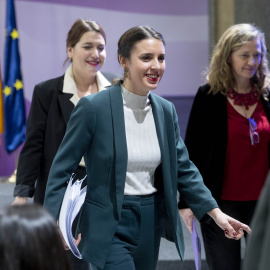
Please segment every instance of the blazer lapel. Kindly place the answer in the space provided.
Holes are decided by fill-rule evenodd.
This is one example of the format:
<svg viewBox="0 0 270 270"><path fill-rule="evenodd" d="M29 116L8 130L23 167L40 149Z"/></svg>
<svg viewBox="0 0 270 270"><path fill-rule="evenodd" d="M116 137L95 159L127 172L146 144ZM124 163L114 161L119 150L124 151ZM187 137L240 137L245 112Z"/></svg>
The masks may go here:
<svg viewBox="0 0 270 270"><path fill-rule="evenodd" d="M74 94L69 94L63 93L63 88L64 76L62 76L62 78L59 84L58 89L59 93L58 98L60 106L63 116L64 120L66 124L66 126L68 122L71 114L74 108L74 104L70 101L70 99L73 95Z"/></svg>
<svg viewBox="0 0 270 270"><path fill-rule="evenodd" d="M270 121L270 105L268 100L266 100L262 97L261 96L261 100L267 116L269 123ZM267 98L269 98L268 96Z"/></svg>
<svg viewBox="0 0 270 270"><path fill-rule="evenodd" d="M74 95L70 94L63 94L62 92L62 94L58 96L58 98L61 110L66 124L66 126L70 118L70 116L74 108L74 104L70 101L70 98Z"/></svg>
<svg viewBox="0 0 270 270"><path fill-rule="evenodd" d="M175 132L167 129L165 122L165 118L164 111L162 106L158 100L154 95L150 94L149 98L150 98L155 122L156 126L156 129L160 147L161 155L163 183L164 190L165 196L165 203L167 209L174 209L175 202L176 198L175 198L173 190L174 188L172 184L172 179L170 168L171 167L170 160L170 155L168 141L168 137L167 132ZM185 248L184 245L184 238L180 222L179 226L175 227L176 231L174 234L175 239L177 239L177 248L182 259L183 257ZM171 215L172 211L167 211L171 223L178 224L176 221L177 219L177 215Z"/></svg>
<svg viewBox="0 0 270 270"><path fill-rule="evenodd" d="M163 181L164 191L167 192L171 193L172 191L172 186L170 185L171 181L164 181L166 179L171 179L170 168L170 156L168 142L167 131L165 123L164 115L164 111L162 106L156 97L152 94L150 94L149 97L151 103L156 129L157 134L161 153L161 163L162 169ZM169 193L169 198L171 197Z"/></svg>
<svg viewBox="0 0 270 270"><path fill-rule="evenodd" d="M165 138L164 126L165 128L164 121L164 114L162 106L159 103L155 97L152 93L150 93L149 98L151 103L153 115L156 127L156 130L158 138L161 154L162 160L163 163L164 144Z"/></svg>
<svg viewBox="0 0 270 270"><path fill-rule="evenodd" d="M117 203L118 217L120 217L122 206L125 183L127 166L127 150L124 119L123 103L120 85L120 83L113 87L108 90L110 94L112 115L113 129L114 136L115 156L115 165L116 197Z"/></svg>

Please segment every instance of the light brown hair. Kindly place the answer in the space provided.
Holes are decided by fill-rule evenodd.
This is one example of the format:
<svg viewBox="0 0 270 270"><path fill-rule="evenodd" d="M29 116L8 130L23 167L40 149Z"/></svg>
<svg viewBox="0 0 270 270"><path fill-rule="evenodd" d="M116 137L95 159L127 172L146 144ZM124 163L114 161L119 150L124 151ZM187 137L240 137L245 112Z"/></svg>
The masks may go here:
<svg viewBox="0 0 270 270"><path fill-rule="evenodd" d="M261 61L257 71L251 79L251 81L256 87L258 91L261 95L264 95L269 87L269 75L267 55L267 51L265 43L265 38L263 32L253 25L251 24L238 24L232 26L226 30L219 40L213 51L213 55L210 64L209 70L206 72L207 74L206 78L207 82L210 86L210 92L214 94L220 92L225 94L235 85L235 80L228 60L232 52L238 49L246 43L253 40L257 38L261 41Z"/></svg>
<svg viewBox="0 0 270 270"><path fill-rule="evenodd" d="M75 21L71 27L67 35L66 44L66 48L70 47L74 47L80 40L83 34L90 31L94 31L100 34L104 39L106 45L106 35L103 29L96 21L90 20L79 19ZM64 64L69 60L68 56L64 63Z"/></svg>

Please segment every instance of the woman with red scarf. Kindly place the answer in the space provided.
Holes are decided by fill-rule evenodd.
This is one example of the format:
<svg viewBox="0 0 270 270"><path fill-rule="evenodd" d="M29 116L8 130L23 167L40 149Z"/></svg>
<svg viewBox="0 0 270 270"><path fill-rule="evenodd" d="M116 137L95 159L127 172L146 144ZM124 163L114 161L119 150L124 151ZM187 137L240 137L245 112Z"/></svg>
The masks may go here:
<svg viewBox="0 0 270 270"><path fill-rule="evenodd" d="M185 141L191 159L198 168L203 177L205 183L212 193L222 211L236 219L249 225L253 215L255 206L263 186L270 166L269 153L270 131L270 114L269 95L268 66L264 34L252 24L239 24L231 27L222 35L215 48L206 79L208 84L200 87L194 100L188 124ZM213 222L209 220L205 220L200 223L205 247L207 261L210 269L228 270L239 270L241 266L241 247L239 241L229 241L224 235L222 231L217 230ZM179 205L180 213L188 228L192 231L192 222L193 214L182 200Z"/></svg>

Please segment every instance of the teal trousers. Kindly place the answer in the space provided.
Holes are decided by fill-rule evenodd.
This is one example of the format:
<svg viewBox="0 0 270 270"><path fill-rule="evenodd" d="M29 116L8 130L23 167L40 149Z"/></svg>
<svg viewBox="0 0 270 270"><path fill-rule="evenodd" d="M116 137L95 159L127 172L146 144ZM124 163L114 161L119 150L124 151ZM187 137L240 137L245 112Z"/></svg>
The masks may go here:
<svg viewBox="0 0 270 270"><path fill-rule="evenodd" d="M162 200L164 196L159 193L155 193L150 195L132 196L124 196L124 200L121 214L121 218L118 224L117 229L113 238L110 250L105 267L102 270L155 270L157 263L159 251L161 235L161 231L159 219L158 205ZM90 264L91 270L100 270L93 265Z"/></svg>

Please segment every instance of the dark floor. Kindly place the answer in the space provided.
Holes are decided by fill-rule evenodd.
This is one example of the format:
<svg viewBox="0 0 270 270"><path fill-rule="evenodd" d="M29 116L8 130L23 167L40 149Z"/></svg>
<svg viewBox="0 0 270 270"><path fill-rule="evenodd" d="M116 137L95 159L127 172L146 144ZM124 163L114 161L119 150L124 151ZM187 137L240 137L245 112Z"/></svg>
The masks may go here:
<svg viewBox="0 0 270 270"><path fill-rule="evenodd" d="M193 254L190 234L189 234L188 230L184 227L184 233L186 249L185 254L185 261L183 262L180 261L179 256L177 252L174 244L163 239L162 240L161 244L159 260L157 270L180 270L178 269L185 270L195 270L195 264L193 258ZM13 191L15 184L9 182L4 178L0 178L0 208L9 205L13 200ZM204 248L202 251L202 256L203 260L202 265L202 270L209 270L206 266L205 259Z"/></svg>
<svg viewBox="0 0 270 270"><path fill-rule="evenodd" d="M159 261L156 270L193 270L197 269L195 267L194 261L190 260L188 260L184 262L183 263L179 261ZM209 269L206 262L204 260L202 261L201 270L209 270Z"/></svg>

